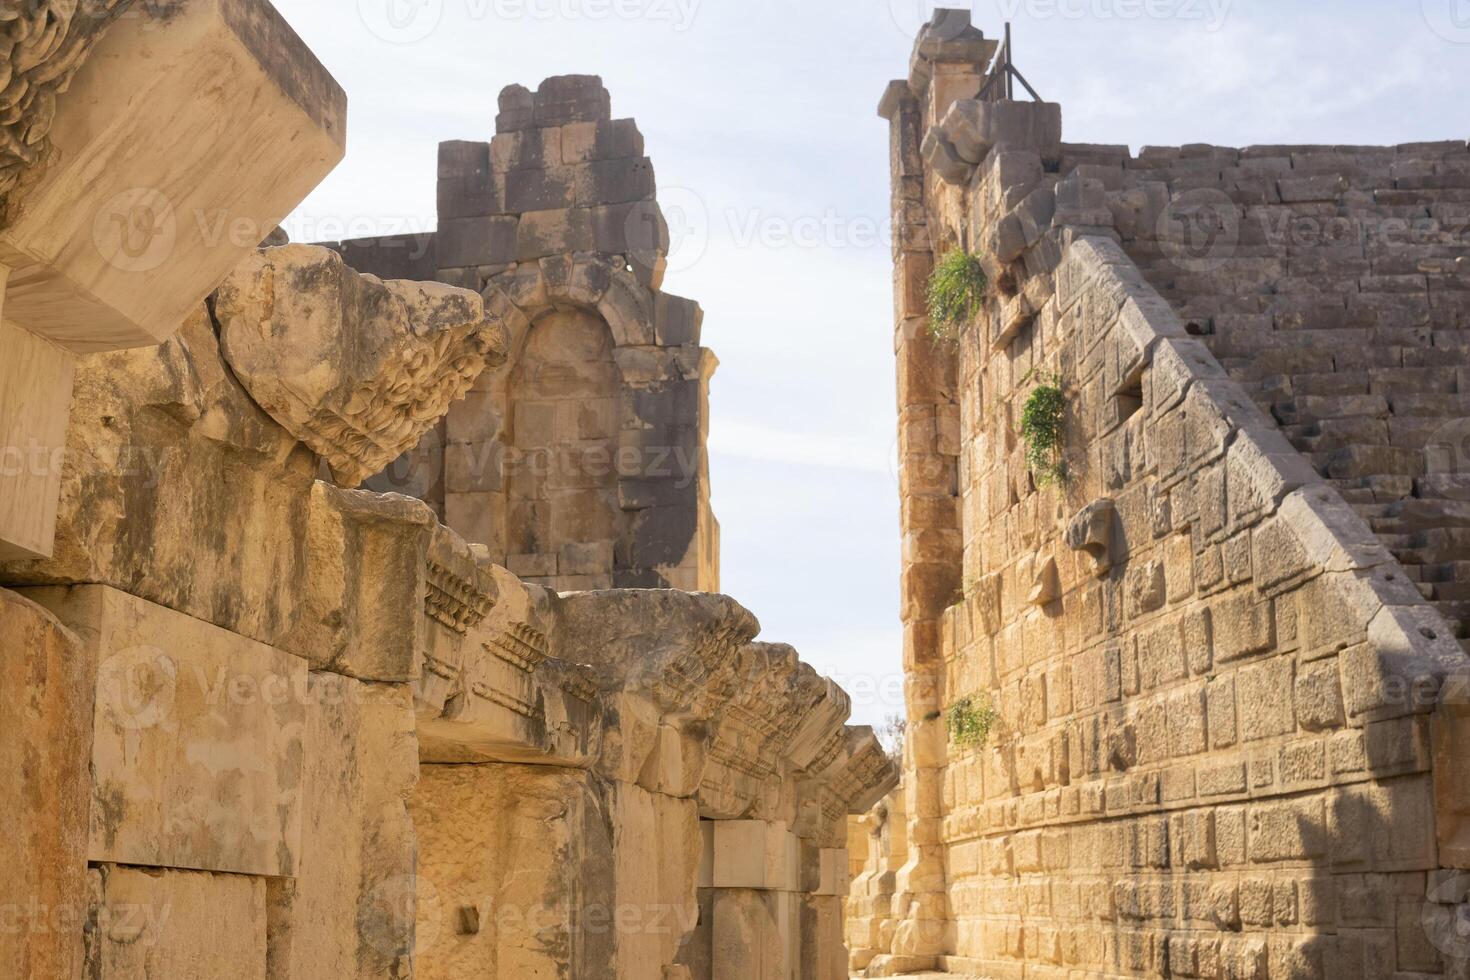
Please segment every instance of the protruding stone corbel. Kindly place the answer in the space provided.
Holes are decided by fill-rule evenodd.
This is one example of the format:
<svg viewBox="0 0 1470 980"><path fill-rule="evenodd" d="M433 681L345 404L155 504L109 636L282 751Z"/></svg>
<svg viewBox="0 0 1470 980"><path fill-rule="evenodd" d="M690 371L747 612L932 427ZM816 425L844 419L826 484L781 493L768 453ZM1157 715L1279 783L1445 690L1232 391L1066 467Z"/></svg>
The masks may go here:
<svg viewBox="0 0 1470 980"><path fill-rule="evenodd" d="M932 129L925 135L921 148L921 152L926 166L947 183L958 185L967 185L974 172L974 167L959 156L954 147L939 129Z"/></svg>
<svg viewBox="0 0 1470 980"><path fill-rule="evenodd" d="M1061 598L1061 589L1060 578L1055 558L1050 556L1035 566L1031 590L1028 596L1028 603L1033 606L1045 606Z"/></svg>
<svg viewBox="0 0 1470 980"><path fill-rule="evenodd" d="M1100 498L1081 510L1070 522L1066 534L1066 543L1073 551L1085 551L1092 559L1094 574L1099 577L1106 575L1113 566L1118 563L1118 557L1115 553L1117 545L1117 517L1114 502L1109 498Z"/></svg>
<svg viewBox="0 0 1470 980"><path fill-rule="evenodd" d="M735 697L738 686L738 653L760 630L755 617L732 599L721 595L660 590L614 590L571 594L561 597L556 607L553 653L560 659L586 665L607 702L610 715L599 767L609 778L632 783L654 782L662 790L686 789L692 793L701 781L711 723Z"/></svg>
<svg viewBox="0 0 1470 980"><path fill-rule="evenodd" d="M498 323L487 324L479 295L437 283L387 282L351 271L336 252L315 246L292 245L258 251L239 266L215 293L214 306L224 355L254 400L286 429L326 459L340 485L354 487L417 444L425 431L447 412L450 403L464 395L485 366L503 361L507 341Z"/></svg>

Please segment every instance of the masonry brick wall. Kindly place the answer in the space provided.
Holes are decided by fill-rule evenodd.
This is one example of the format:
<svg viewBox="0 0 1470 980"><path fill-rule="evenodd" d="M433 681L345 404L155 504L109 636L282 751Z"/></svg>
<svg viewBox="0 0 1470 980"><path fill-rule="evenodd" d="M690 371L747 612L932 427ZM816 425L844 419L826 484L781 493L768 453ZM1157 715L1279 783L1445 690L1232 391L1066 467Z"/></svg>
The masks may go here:
<svg viewBox="0 0 1470 980"><path fill-rule="evenodd" d="M1127 157L1124 149L1062 145L1055 106L977 103L955 77L984 77L973 29L943 12L920 39L910 79L891 85L882 109L895 128L921 128L923 165L919 175L894 167L899 240L925 239L932 255L961 245L982 256L994 287L985 311L952 342L923 336L922 278L899 268L900 329L956 363L959 553L936 553L955 579L936 643L942 673L930 704L910 704L910 725L932 726L907 748L911 830L942 845L943 904L894 903L895 914L915 924L937 911L946 923L937 947L893 946L869 966L869 976L932 966L989 976L1369 977L1455 973L1466 950L1444 931L1464 897L1456 870L1465 866L1463 752L1465 659L1453 621L1426 601L1427 562L1405 564L1406 542L1378 519L1398 508L1421 516L1428 443L1320 445L1321 433L1287 411L1303 397L1373 397L1411 409L1413 388L1451 383L1443 365L1458 357L1458 272L1390 271L1405 263L1453 266L1465 243L1440 242L1402 252L1254 244L1249 232L1225 246L1210 217L1259 208L1328 217L1328 189L1348 211L1454 213L1464 143L1337 155L1340 176L1264 174L1233 150L1233 170L1196 148ZM1066 398L1066 481L1043 488L1027 469L1018 420L1039 376L1059 376ZM944 716L965 699L994 706L999 718L984 745L943 742ZM1413 185L1373 192L1373 167L1352 158L1394 160ZM1347 385L1356 377L1368 391L1307 395L1314 383ZM1360 413L1391 431L1394 412ZM905 512L920 502L913 483L903 486ZM1190 220L1205 237L1171 237ZM905 549L909 570L925 560L920 549ZM907 663L922 688L929 668Z"/></svg>
<svg viewBox="0 0 1470 980"><path fill-rule="evenodd" d="M707 459L708 387L718 361L701 343L703 312L698 303L661 290L670 240L656 197L655 174L634 119L612 119L610 95L595 75L547 78L535 92L515 84L502 91L495 135L489 141L457 140L440 144L437 233L359 240L333 245L363 270L382 276L432 279L477 291L510 333L510 360L481 376L474 388L419 445L367 484L373 490L401 492L427 500L444 521L529 581L565 592L628 586L718 590L719 526L711 508Z"/></svg>

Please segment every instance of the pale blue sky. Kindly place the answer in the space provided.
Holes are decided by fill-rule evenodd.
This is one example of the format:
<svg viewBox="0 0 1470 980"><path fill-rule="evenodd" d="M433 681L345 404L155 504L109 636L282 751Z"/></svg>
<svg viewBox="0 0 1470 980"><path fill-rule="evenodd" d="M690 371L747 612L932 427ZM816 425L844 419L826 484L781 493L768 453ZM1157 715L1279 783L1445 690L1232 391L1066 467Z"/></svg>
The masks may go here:
<svg viewBox="0 0 1470 980"><path fill-rule="evenodd" d="M723 361L713 384L711 446L715 508L723 525L723 587L758 615L768 639L794 643L807 660L854 691L856 720L873 723L901 710L897 485L892 464L895 440L886 127L874 110L887 80L905 75L913 31L929 10L913 0L297 0L273 0L347 90L351 103L348 158L287 224L296 241L363 236L434 228L436 147L442 139L489 139L500 88L565 73L599 73L612 93L614 115L638 118L679 243L665 289L700 300L706 311L704 340ZM1013 21L1018 64L1045 98L1062 103L1066 140L1131 144L1320 142L1369 144L1470 137L1470 0L976 0L973 20L990 36Z"/></svg>

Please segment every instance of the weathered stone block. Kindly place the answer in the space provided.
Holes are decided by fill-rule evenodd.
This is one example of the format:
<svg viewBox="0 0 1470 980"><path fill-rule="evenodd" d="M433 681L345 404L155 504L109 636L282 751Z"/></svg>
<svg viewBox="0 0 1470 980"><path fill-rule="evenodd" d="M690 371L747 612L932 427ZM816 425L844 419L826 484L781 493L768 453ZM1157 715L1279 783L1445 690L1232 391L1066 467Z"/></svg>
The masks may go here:
<svg viewBox="0 0 1470 980"><path fill-rule="evenodd" d="M93 651L48 611L13 592L0 590L0 764L7 775L7 791L0 795L0 817L12 830L0 845L0 860L7 871L0 881L0 904L7 912L7 927L0 931L0 957L17 976L70 978L79 975L82 963L82 928L90 901L86 876L93 700L96 666Z"/></svg>
<svg viewBox="0 0 1470 980"><path fill-rule="evenodd" d="M437 241L437 261L440 268L497 265L515 261L518 218L494 215L499 208L494 207L492 184L487 182L462 188L450 183L449 191L457 196L452 202L441 201L439 230ZM487 210L484 216L474 216L476 201L483 202ZM461 192L466 203L459 204ZM479 178L464 178L472 182ZM441 189L447 186L441 181Z"/></svg>
<svg viewBox="0 0 1470 980"><path fill-rule="evenodd" d="M83 639L96 666L97 695L92 738L92 806L88 860L285 877L296 874L300 854L302 761L306 661L104 586L27 590L25 595L49 609Z"/></svg>
<svg viewBox="0 0 1470 980"><path fill-rule="evenodd" d="M714 859L714 887L718 889L750 889L794 892L799 889L799 862L798 839L784 824L757 820L725 820L715 822Z"/></svg>
<svg viewBox="0 0 1470 980"><path fill-rule="evenodd" d="M270 980L303 980L326 976L368 980L398 972L413 951L416 837L405 806L418 774L411 696L404 687L366 683L335 674L313 672L303 688L306 711L300 785L301 841L295 877L273 879L268 883Z"/></svg>
<svg viewBox="0 0 1470 980"><path fill-rule="evenodd" d="M0 235L0 264L12 269L4 318L77 352L156 344L167 338L230 270L250 253L345 155L347 97L272 6L259 0L211 0L182 7L137 7L108 27L71 81L50 128L51 157L24 196L24 207ZM250 160L246 168L221 167L221 160ZM232 126L211 125L217 119L234 119Z"/></svg>
<svg viewBox="0 0 1470 980"><path fill-rule="evenodd" d="M0 560L48 557L52 554L76 355L33 333L5 321L0 321L0 344L7 354L0 366ZM0 311L4 311L5 275L0 265Z"/></svg>
<svg viewBox="0 0 1470 980"><path fill-rule="evenodd" d="M90 871L96 930L90 932L85 976L99 980L127 980L139 977L229 977L244 980L267 980L266 878L174 870L150 870L105 864Z"/></svg>
<svg viewBox="0 0 1470 980"><path fill-rule="evenodd" d="M425 431L444 416L450 403L464 395L487 364L503 361L507 340L502 327L487 322L479 294L434 283L384 282L349 270L336 252L310 245L262 249L240 264L215 293L214 312L219 322L220 350L252 398L286 429L327 460L340 483L353 488L417 444ZM290 289L277 289L278 280L291 283Z"/></svg>
<svg viewBox="0 0 1470 980"><path fill-rule="evenodd" d="M580 771L538 766L423 766L410 806L419 846L416 975L424 980L496 980L504 976L616 976L615 866L610 824L590 775Z"/></svg>

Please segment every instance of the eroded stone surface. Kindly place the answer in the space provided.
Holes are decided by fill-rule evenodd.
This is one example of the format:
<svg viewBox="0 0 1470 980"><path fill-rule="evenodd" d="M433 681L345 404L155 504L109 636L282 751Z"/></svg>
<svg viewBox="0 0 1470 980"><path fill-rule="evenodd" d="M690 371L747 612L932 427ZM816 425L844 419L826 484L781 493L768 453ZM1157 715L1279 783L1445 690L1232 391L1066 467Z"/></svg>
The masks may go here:
<svg viewBox="0 0 1470 980"><path fill-rule="evenodd" d="M92 796L88 861L274 876L296 874L300 843L305 661L102 585L63 589L30 589L23 594L49 609L83 639L94 671L84 682L96 686L96 704L91 737Z"/></svg>
<svg viewBox="0 0 1470 980"><path fill-rule="evenodd" d="M413 445L465 393L487 364L503 358L505 341L497 325L485 323L481 299L475 294L436 283L386 282L351 271L336 252L313 246L292 245L262 250L242 263L217 290L213 302L223 354L255 401L287 429L327 460L340 484L353 488Z"/></svg>
<svg viewBox="0 0 1470 980"><path fill-rule="evenodd" d="M953 974L1389 975L1407 969L1458 969L1423 935L1461 900L1424 885L1457 874L1463 794L1429 792L1458 767L1431 752L1430 732L1456 729L1460 718L1441 696L1468 672L1458 638L1458 511L1443 502L1453 481L1430 479L1431 436L1458 392L1461 318L1448 266L1464 243L1382 240L1381 220L1457 212L1467 159L1463 141L1395 147L1189 147L1145 149L1043 142L1018 128L1008 147L983 138L977 108L955 99L975 68L919 43L908 82L889 86L880 109L891 125L895 213L904 214L895 257L905 570L907 860L893 877L890 929L870 906L856 920L855 965L874 977L945 968ZM928 344L924 288L935 259L961 242L981 257L993 286L984 311L947 347ZM1063 376L1067 479L1043 488L1029 471L1014 431L1035 373ZM995 712L984 738L946 737L946 721L981 708ZM1263 230L1307 227L1327 217L1358 234L1304 240ZM1038 589L1037 565L1056 555L1055 589ZM852 894L856 906L875 893L871 875ZM925 32L932 39L952 17L941 10ZM1366 949L1357 930L1377 930L1378 946Z"/></svg>
<svg viewBox="0 0 1470 980"><path fill-rule="evenodd" d="M13 592L0 590L0 762L8 776L8 790L0 796L0 814L12 830L0 845L6 872L0 882L0 902L11 917L9 927L0 932L0 956L18 976L72 977L81 966L82 928L89 902L86 876L94 670L93 650L44 608Z"/></svg>
<svg viewBox="0 0 1470 980"><path fill-rule="evenodd" d="M88 932L86 976L110 980L132 980L151 977L229 977L244 980L266 980L266 879L258 877L188 871L139 869L106 864L89 871L96 928Z"/></svg>

